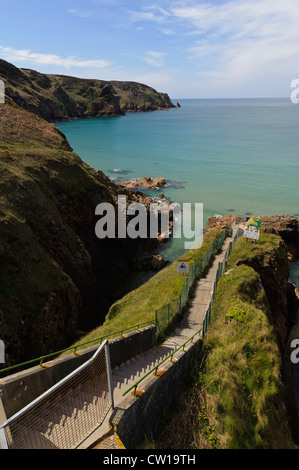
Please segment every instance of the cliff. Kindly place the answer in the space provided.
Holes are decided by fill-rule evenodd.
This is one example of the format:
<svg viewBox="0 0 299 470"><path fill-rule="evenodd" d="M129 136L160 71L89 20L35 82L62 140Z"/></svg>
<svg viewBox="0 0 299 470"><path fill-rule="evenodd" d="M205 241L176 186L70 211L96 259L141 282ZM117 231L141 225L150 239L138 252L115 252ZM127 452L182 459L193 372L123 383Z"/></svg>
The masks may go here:
<svg viewBox="0 0 299 470"><path fill-rule="evenodd" d="M33 70L18 68L4 60L0 60L0 78L4 80L6 96L10 98L19 106L41 117L50 122L79 118L107 116L122 116L128 111L149 111L167 109L175 107L167 94L158 92L149 86L133 82L108 81L87 79L83 79L61 75L43 74Z"/></svg>
<svg viewBox="0 0 299 470"><path fill-rule="evenodd" d="M238 261L238 264L244 263L251 267L259 276L266 294L280 347L282 351L286 344L287 339L291 329L295 321L295 315L298 304L298 302L293 285L289 283L289 261L299 255L299 221L296 217L286 214L282 215L262 216L261 221L262 233L277 236L278 243L275 249L269 244L265 249L265 244L258 243L249 248L249 243L242 254L243 258ZM245 219L233 215L219 218L211 217L205 230L207 232L222 229L226 226L231 226L235 220L239 223L245 223Z"/></svg>
<svg viewBox="0 0 299 470"><path fill-rule="evenodd" d="M51 124L31 113L22 109L8 99L0 107L0 306L0 336L6 346L6 366L69 346L78 336L102 322L110 305L127 292L127 283L145 263L151 263L157 243L154 239L98 239L95 234L95 226L98 219L95 215L95 207L102 202L110 202L116 208L120 189L100 171L96 171L83 162L71 149L64 135ZM151 200L141 193L121 191L126 194L128 203L138 201L148 205Z"/></svg>

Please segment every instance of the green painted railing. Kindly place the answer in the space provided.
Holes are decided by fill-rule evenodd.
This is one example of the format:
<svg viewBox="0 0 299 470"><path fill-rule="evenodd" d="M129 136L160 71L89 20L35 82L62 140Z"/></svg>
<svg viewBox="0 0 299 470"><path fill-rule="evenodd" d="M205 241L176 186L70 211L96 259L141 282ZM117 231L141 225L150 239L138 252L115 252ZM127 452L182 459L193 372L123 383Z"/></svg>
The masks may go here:
<svg viewBox="0 0 299 470"><path fill-rule="evenodd" d="M135 396L137 389L138 385L147 377L151 374L154 373L156 376L159 367L168 360L173 361L173 357L178 351L182 349L184 351L185 347L189 342L193 343L194 337L198 335L200 335L201 331L201 329L197 332L183 344L179 347L176 349L165 358L161 361L147 373L141 378L137 381L122 394L122 396L124 396L130 391L134 389L133 393Z"/></svg>
<svg viewBox="0 0 299 470"><path fill-rule="evenodd" d="M202 274L209 262L213 253L217 252L222 246L227 235L231 235L231 230L225 228L222 233L221 237L219 239L215 239L203 257L195 260L191 267L188 277L186 277L186 281L179 296L157 310L155 312L155 318L157 331L161 332L166 329L174 316L182 311L183 307L187 304L190 289L196 277L200 274Z"/></svg>
<svg viewBox="0 0 299 470"><path fill-rule="evenodd" d="M93 339L86 342L82 343L66 348L62 350L58 351L45 355L39 357L28 361L11 366L0 370L0 373L9 371L14 369L18 367L26 366L31 364L39 362L39 364L42 368L43 361L51 357L56 356L68 351L73 351L74 354L76 354L78 348L96 342L101 344L103 340L115 335L120 334L121 337L124 332L135 328L138 329L146 325L155 324L155 319L149 321L132 326L103 336L98 338Z"/></svg>

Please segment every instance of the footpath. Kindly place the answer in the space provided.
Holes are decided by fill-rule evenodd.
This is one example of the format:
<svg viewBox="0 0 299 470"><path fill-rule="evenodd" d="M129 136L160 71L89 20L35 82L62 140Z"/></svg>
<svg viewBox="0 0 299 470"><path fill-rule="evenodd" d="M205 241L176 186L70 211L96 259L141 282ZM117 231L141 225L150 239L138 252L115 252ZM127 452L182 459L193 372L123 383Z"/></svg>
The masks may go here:
<svg viewBox="0 0 299 470"><path fill-rule="evenodd" d="M141 355L135 357L112 370L112 382L114 401L114 407L118 406L124 399L123 394L125 391L171 353L175 351L202 328L206 313L211 301L219 264L224 260L230 245L239 230L239 226L235 225L233 232L232 237L227 237L224 241L221 251L216 255L210 268L205 277L196 282L192 299L190 299L188 309L180 325L174 332L172 336L168 337L164 343L156 346ZM122 449L124 448L118 437L113 431L109 422L113 410L111 409L102 425L87 438L78 449Z"/></svg>

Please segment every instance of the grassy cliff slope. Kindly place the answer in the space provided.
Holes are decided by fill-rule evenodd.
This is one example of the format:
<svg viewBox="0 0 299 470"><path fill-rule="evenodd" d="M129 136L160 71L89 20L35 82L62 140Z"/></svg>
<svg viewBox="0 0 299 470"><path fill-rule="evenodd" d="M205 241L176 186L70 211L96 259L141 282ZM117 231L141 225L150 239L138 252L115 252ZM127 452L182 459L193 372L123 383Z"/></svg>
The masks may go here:
<svg viewBox="0 0 299 470"><path fill-rule="evenodd" d="M172 415L170 415L156 443L156 448L198 448L263 449L294 448L292 437L284 404L284 394L281 370L281 359L279 323L275 322L268 299L270 294L269 285L265 288L261 276L252 266L254 259L262 269L271 266L273 291L278 289L287 263L286 248L279 236L262 233L260 241L256 244L252 242L245 243L244 237L238 240L230 257L226 272L219 282L212 314L212 320L199 357L198 357L185 391L181 390Z"/></svg>
<svg viewBox="0 0 299 470"><path fill-rule="evenodd" d="M124 115L126 111L147 111L172 108L174 106L167 94L158 92L149 86L133 82L105 81L101 80L83 79L61 75L43 74L33 70L25 69L20 69L9 63L0 59L0 79L4 79L6 96L10 98L19 106L34 113L50 122L78 118L106 116L117 116Z"/></svg>

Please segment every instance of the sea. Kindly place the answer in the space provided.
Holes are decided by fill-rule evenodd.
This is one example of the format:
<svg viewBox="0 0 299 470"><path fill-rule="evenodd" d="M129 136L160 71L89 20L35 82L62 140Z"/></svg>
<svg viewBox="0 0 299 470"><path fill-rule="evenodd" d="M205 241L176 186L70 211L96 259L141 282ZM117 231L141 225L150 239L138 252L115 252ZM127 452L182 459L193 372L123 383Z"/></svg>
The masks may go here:
<svg viewBox="0 0 299 470"><path fill-rule="evenodd" d="M166 198L194 210L196 203L203 204L203 217L205 226L209 217L230 214L259 216L263 215L288 214L299 217L299 104L293 104L289 98L271 99L172 99L175 105L178 101L180 106L169 110L146 112L129 112L125 116L82 119L55 124L66 136L74 151L89 165L119 182L145 177L164 177L168 185L158 190L143 191L152 196L163 193ZM162 255L172 262L185 252L185 238L170 240L162 249Z"/></svg>

